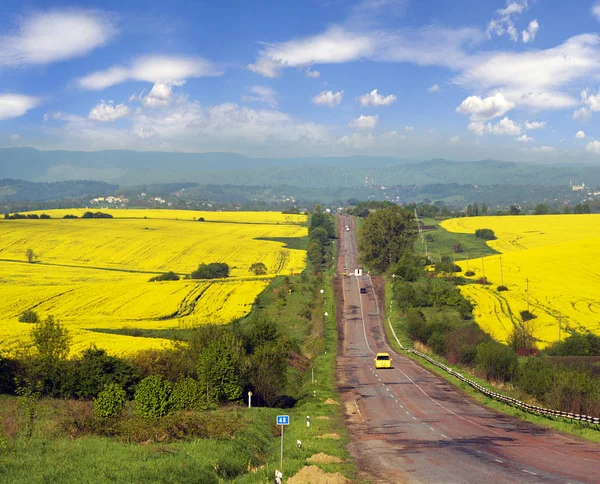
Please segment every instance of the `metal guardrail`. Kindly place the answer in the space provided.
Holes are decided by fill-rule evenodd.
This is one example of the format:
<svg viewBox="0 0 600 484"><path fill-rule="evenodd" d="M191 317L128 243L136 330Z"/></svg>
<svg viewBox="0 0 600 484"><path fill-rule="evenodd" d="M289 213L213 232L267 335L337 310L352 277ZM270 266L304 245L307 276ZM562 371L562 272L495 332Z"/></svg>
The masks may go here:
<svg viewBox="0 0 600 484"><path fill-rule="evenodd" d="M388 324L396 341L402 350L412 353L424 359L434 365L442 369L451 375L457 378L488 397L528 412L549 417L555 417L577 422L584 422L588 424L596 425L597 431L600 424L600 418L582 414L578 414L550 409L525 403L511 397L494 392L471 380L465 377L451 368L439 362L428 355L411 348L404 347L398 338L391 324L391 319L388 315Z"/></svg>

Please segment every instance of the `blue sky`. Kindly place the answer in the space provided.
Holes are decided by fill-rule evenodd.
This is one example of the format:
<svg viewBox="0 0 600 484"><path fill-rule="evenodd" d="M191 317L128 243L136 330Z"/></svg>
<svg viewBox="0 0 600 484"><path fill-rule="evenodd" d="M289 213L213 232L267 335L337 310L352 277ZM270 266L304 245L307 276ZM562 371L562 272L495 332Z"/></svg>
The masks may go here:
<svg viewBox="0 0 600 484"><path fill-rule="evenodd" d="M233 151L249 155L290 157L368 154L420 159L439 157L464 160L488 158L546 162L600 162L600 3L591 1L507 0L413 0L195 1L105 1L94 3L21 2L9 1L0 3L0 146L30 146L42 149L68 149L75 150L126 149L200 152Z"/></svg>

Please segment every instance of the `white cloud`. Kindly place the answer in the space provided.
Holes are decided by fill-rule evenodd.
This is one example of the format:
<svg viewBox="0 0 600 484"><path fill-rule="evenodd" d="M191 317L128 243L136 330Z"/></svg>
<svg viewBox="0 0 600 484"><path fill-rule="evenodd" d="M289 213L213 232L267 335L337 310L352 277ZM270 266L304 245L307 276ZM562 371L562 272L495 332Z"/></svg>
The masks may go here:
<svg viewBox="0 0 600 484"><path fill-rule="evenodd" d="M557 149L555 147L549 146L543 146L539 147L534 147L526 149L525 151L528 151L532 153L545 154L552 154L557 153Z"/></svg>
<svg viewBox="0 0 600 484"><path fill-rule="evenodd" d="M538 122L536 121L532 122L526 121L524 125L525 130L530 130L543 129L547 126L547 122Z"/></svg>
<svg viewBox="0 0 600 484"><path fill-rule="evenodd" d="M588 89L584 89L580 94L582 103L584 103L588 107L590 111L595 112L600 111L600 93L594 93Z"/></svg>
<svg viewBox="0 0 600 484"><path fill-rule="evenodd" d="M440 86L438 84L434 84L434 85L428 88L427 91L431 93L439 92L440 90Z"/></svg>
<svg viewBox="0 0 600 484"><path fill-rule="evenodd" d="M596 140L589 142L586 146L586 151L587 151L594 154L600 154L600 141Z"/></svg>
<svg viewBox="0 0 600 484"><path fill-rule="evenodd" d="M572 118L577 121L585 123L591 119L591 111L587 108L585 106L573 112Z"/></svg>
<svg viewBox="0 0 600 484"><path fill-rule="evenodd" d="M129 80L142 81L154 83L173 84L179 83L187 79L208 76L215 76L221 74L212 63L202 58L193 57L151 56L137 58L129 67L119 66L114 66L103 71L97 71L77 80L81 88L93 90L100 90Z"/></svg>
<svg viewBox="0 0 600 484"><path fill-rule="evenodd" d="M596 17L596 19L600 21L600 3L595 3L597 4L593 5L591 11L594 17Z"/></svg>
<svg viewBox="0 0 600 484"><path fill-rule="evenodd" d="M534 141L534 139L532 137L528 136L525 134L522 135L516 138L516 141L525 143Z"/></svg>
<svg viewBox="0 0 600 484"><path fill-rule="evenodd" d="M495 118L504 114L514 108L515 104L505 99L501 92L483 99L478 96L470 96L463 101L456 109L457 112L470 116L471 121L482 121Z"/></svg>
<svg viewBox="0 0 600 484"><path fill-rule="evenodd" d="M584 139L585 137L585 133L581 130L577 132L575 136L578 139Z"/></svg>
<svg viewBox="0 0 600 484"><path fill-rule="evenodd" d="M326 105L330 107L333 107L340 104L342 102L344 90L334 93L330 90L331 91L323 91L311 99L313 103L319 105Z"/></svg>
<svg viewBox="0 0 600 484"><path fill-rule="evenodd" d="M138 97L144 107L151 108L163 108L170 105L174 101L175 97L173 91L173 87L180 87L184 85L185 81L181 81L177 82L159 82L155 83L149 93L146 95L142 92Z"/></svg>
<svg viewBox="0 0 600 484"><path fill-rule="evenodd" d="M370 132L356 132L350 135L344 135L335 142L336 146L342 146L350 148L353 150L363 150L367 148L371 150L375 147L380 147L384 146L392 148L396 147L398 143L407 138L405 135L399 134L395 130L378 135L374 135Z"/></svg>
<svg viewBox="0 0 600 484"><path fill-rule="evenodd" d="M318 152L325 146L332 146L333 140L328 127L308 122L299 122L286 113L270 109L252 109L232 103L204 106L194 100L174 103L162 109L140 109L130 113L128 128L118 128L110 123L97 123L85 118L56 112L50 116L63 124L44 127L56 137L62 135L72 150L74 146L86 149L100 149L123 148L150 150L176 149L180 151L220 151L227 150L239 152L287 152L292 144L297 149L309 149Z"/></svg>
<svg viewBox="0 0 600 484"><path fill-rule="evenodd" d="M377 88L368 93L360 96L359 101L362 106L386 106L390 105L396 101L396 96L392 94L386 96L379 94Z"/></svg>
<svg viewBox="0 0 600 484"><path fill-rule="evenodd" d="M521 106L537 109L558 109L577 105L577 100L567 93L558 90L563 86L571 84L573 80L584 79L600 73L600 36L593 34L582 34L570 38L561 45L544 50L517 52L503 52L483 53L473 56L470 63L455 80L458 84L472 86L478 89L491 88L498 88L507 99Z"/></svg>
<svg viewBox="0 0 600 484"><path fill-rule="evenodd" d="M539 29L539 25L537 21L537 19L535 19L529 23L527 29L526 29L521 32L522 36L522 39L524 43L532 42L534 40Z"/></svg>
<svg viewBox="0 0 600 484"><path fill-rule="evenodd" d="M404 131L408 132L412 132L414 130L414 126L405 126Z"/></svg>
<svg viewBox="0 0 600 484"><path fill-rule="evenodd" d="M0 94L0 120L2 120L19 117L25 114L30 110L36 107L40 103L39 99L35 97L17 94Z"/></svg>
<svg viewBox="0 0 600 484"><path fill-rule="evenodd" d="M486 126L486 131L492 134L499 135L517 135L521 133L521 127L507 117L505 117L497 123L493 125L489 123Z"/></svg>
<svg viewBox="0 0 600 484"><path fill-rule="evenodd" d="M349 124L350 127L356 129L372 130L376 126L378 122L378 116L376 115L372 116L362 115L357 118L352 120Z"/></svg>
<svg viewBox="0 0 600 484"><path fill-rule="evenodd" d="M310 78L316 79L320 77L320 72L316 70L314 70L309 66L304 71L306 76Z"/></svg>
<svg viewBox="0 0 600 484"><path fill-rule="evenodd" d="M289 41L277 44L265 44L265 48L259 53L259 57L255 63L247 65L249 69L266 77L277 77L282 68L289 67L309 66L313 64L322 64L343 63L372 54L374 50L375 40L367 35L348 32L339 26L333 26L323 33L307 38Z"/></svg>
<svg viewBox="0 0 600 484"><path fill-rule="evenodd" d="M278 104L276 91L269 87L265 86L254 86L249 89L255 95L249 96L243 96L243 100L247 101L251 101L262 102L266 104L272 108L276 108Z"/></svg>
<svg viewBox="0 0 600 484"><path fill-rule="evenodd" d="M112 102L106 103L102 100L100 103L90 110L88 117L91 121L107 122L114 121L120 118L128 116L130 112L130 108L124 104L118 104L116 105Z"/></svg>
<svg viewBox="0 0 600 484"><path fill-rule="evenodd" d="M483 136L486 128L484 123L482 122L472 122L467 127L468 131L472 132L476 135L479 136Z"/></svg>
<svg viewBox="0 0 600 484"><path fill-rule="evenodd" d="M478 136L483 136L484 134L505 135L516 135L521 134L521 127L507 117L505 117L495 124L489 123L485 124L485 123L478 121L473 122L468 125L467 130Z"/></svg>
<svg viewBox="0 0 600 484"><path fill-rule="evenodd" d="M82 56L107 43L116 32L116 28L107 16L96 11L76 10L57 10L43 12L37 12L22 19L18 28L13 33L0 37L0 65L10 66L32 64L42 65Z"/></svg>
<svg viewBox="0 0 600 484"><path fill-rule="evenodd" d="M449 139L449 143L455 144L459 142L460 141L460 137L458 136L454 136Z"/></svg>
<svg viewBox="0 0 600 484"><path fill-rule="evenodd" d="M20 140L20 135L18 134L14 134L10 136L10 140L14 142L16 142Z"/></svg>
<svg viewBox="0 0 600 484"><path fill-rule="evenodd" d="M506 8L496 10L494 17L489 23L487 29L488 38L493 34L500 36L507 34L515 43L518 39L517 29L515 28L513 18L519 15L528 8L528 4L527 0L513 1L508 0Z"/></svg>

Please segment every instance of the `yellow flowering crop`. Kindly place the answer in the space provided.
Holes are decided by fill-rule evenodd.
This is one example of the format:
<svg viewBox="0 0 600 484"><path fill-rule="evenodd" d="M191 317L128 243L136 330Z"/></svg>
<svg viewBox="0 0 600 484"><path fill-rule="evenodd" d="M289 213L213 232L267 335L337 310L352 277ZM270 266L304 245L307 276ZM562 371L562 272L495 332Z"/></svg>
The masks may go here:
<svg viewBox="0 0 600 484"><path fill-rule="evenodd" d="M600 335L600 232L600 215L550 215L540 216L472 217L448 220L442 223L443 228L454 232L473 233L480 228L490 228L499 239L487 242L489 246L502 253L482 258L468 260L468 268L476 273L475 279L480 278L485 270L485 276L492 284L488 286L473 284L462 286L461 291L476 304L475 315L478 324L497 339L505 342L515 323L521 321L520 312L527 309L527 283L529 287L529 308L537 317L531 321L539 346L543 347L558 339L561 333L563 338L569 330L588 330ZM508 291L498 292L496 287L502 283L502 275ZM460 261L459 266L466 271L467 261ZM502 274L500 262L502 256Z"/></svg>
<svg viewBox="0 0 600 484"><path fill-rule="evenodd" d="M49 220L0 220L0 351L13 352L28 336L31 325L18 322L19 315L26 309L33 309L43 318L52 314L70 329L74 337L73 353L77 353L94 343L114 354L126 354L145 348L160 348L168 344L167 340L102 333L95 330L142 329L165 329L185 327L206 323L225 323L248 314L256 298L275 275L301 272L305 266L305 251L285 248L283 243L255 238L298 237L306 235L307 228L290 223L268 223L272 214L234 213L240 223L216 223L177 219L168 211L151 210L149 218L83 219L63 219L48 211L54 218ZM187 275L202 262L227 262L231 268L231 277L225 280L205 281L186 280L149 283L148 278L169 270ZM253 262L263 262L268 268L267 276L254 276L247 270ZM26 263L25 250L32 248L40 263ZM75 209L64 213L77 213Z"/></svg>

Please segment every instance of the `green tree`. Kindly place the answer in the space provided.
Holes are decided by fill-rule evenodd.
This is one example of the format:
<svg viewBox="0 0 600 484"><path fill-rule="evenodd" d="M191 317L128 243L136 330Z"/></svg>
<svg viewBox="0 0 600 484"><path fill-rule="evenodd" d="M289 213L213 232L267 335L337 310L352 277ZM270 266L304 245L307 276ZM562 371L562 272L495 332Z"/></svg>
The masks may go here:
<svg viewBox="0 0 600 484"><path fill-rule="evenodd" d="M50 315L45 320L38 323L31 329L31 335L33 343L38 355L42 360L51 361L55 361L65 359L69 354L71 342L71 337L68 330Z"/></svg>
<svg viewBox="0 0 600 484"><path fill-rule="evenodd" d="M207 264L203 263L198 266L198 269L191 273L191 279L204 279L225 278L229 276L229 271L230 269L227 263L213 263Z"/></svg>
<svg viewBox="0 0 600 484"><path fill-rule="evenodd" d="M243 349L240 343L230 334L224 333L220 338L207 346L201 353L197 367L198 379L201 388L206 388L211 400L219 402L239 400L242 396L242 392L244 384L243 373L244 362L242 357Z"/></svg>
<svg viewBox="0 0 600 484"><path fill-rule="evenodd" d="M265 264L261 262L255 262L250 266L249 271L256 275L263 275L267 274L267 268Z"/></svg>
<svg viewBox="0 0 600 484"><path fill-rule="evenodd" d="M515 205L510 205L509 211L510 215L520 215L521 211L520 207L519 207Z"/></svg>
<svg viewBox="0 0 600 484"><path fill-rule="evenodd" d="M411 251L416 234L417 225L413 215L399 206L395 205L390 207L373 212L366 218L360 231L358 245L364 263L376 271L382 273L398 262L407 251Z"/></svg>
<svg viewBox="0 0 600 484"><path fill-rule="evenodd" d="M324 227L318 227L311 230L311 231L309 236L311 240L311 241L315 240L319 242L321 246L326 246L329 240L329 235Z"/></svg>
<svg viewBox="0 0 600 484"><path fill-rule="evenodd" d="M26 251L26 255L28 263L34 263L37 257L33 249L29 248Z"/></svg>
<svg viewBox="0 0 600 484"><path fill-rule="evenodd" d="M263 399L268 406L272 406L285 387L286 381L287 357L287 352L279 345L270 344L261 346L256 349L251 358L251 374L250 379L251 383L259 397Z"/></svg>
<svg viewBox="0 0 600 484"><path fill-rule="evenodd" d="M535 206L534 213L536 215L544 215L549 213L549 210L547 205L543 203L539 203Z"/></svg>
<svg viewBox="0 0 600 484"><path fill-rule="evenodd" d="M579 203L575 205L574 210L574 214L589 214L591 213L590 206L586 203Z"/></svg>
<svg viewBox="0 0 600 484"><path fill-rule="evenodd" d="M570 208L567 204L563 209L563 214L570 214L571 212Z"/></svg>
<svg viewBox="0 0 600 484"><path fill-rule="evenodd" d="M482 203L481 210L482 215L486 216L488 213L488 207L486 202L485 201Z"/></svg>

